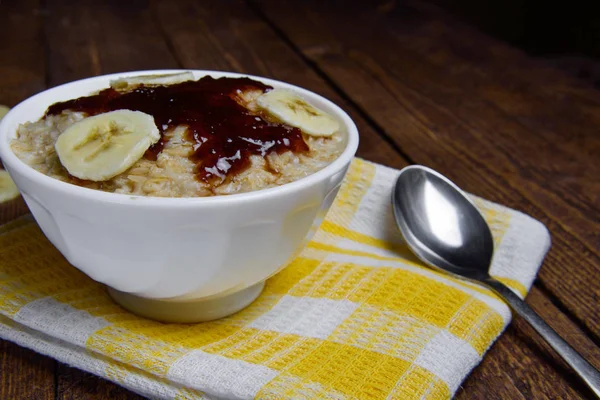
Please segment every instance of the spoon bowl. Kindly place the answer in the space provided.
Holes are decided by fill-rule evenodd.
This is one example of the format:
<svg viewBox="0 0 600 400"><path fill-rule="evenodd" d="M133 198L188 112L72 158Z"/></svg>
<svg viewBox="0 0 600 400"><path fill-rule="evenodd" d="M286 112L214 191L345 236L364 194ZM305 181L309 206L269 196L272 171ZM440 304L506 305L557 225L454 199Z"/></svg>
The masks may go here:
<svg viewBox="0 0 600 400"><path fill-rule="evenodd" d="M417 166L411 166L402 170L392 193L393 209L398 226L415 253L420 259L432 267L464 277L474 279L483 279L488 277L488 269L492 259L494 247L492 235L488 225L479 211L469 198L454 184L435 171Z"/></svg>
<svg viewBox="0 0 600 400"><path fill-rule="evenodd" d="M577 373L596 395L600 399L600 373L580 355L516 294L509 288L489 275L489 270L493 256L494 244L489 226L475 205L459 187L438 172L423 166L414 165L401 169L392 192L392 205L397 224L407 244L417 257L430 266L456 276L483 284L493 290L505 300L515 312L521 315Z"/></svg>

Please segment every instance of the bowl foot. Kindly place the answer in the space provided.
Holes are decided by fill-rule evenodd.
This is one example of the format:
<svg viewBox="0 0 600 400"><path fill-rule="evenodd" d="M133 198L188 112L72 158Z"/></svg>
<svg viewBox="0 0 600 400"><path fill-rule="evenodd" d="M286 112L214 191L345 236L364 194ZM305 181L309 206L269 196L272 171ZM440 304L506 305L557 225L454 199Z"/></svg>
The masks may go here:
<svg viewBox="0 0 600 400"><path fill-rule="evenodd" d="M190 323L210 321L228 316L241 310L253 302L260 294L264 287L264 281L236 292L193 300L180 301L163 299L149 299L118 291L109 287L108 292L113 300L128 311L143 317L163 322Z"/></svg>

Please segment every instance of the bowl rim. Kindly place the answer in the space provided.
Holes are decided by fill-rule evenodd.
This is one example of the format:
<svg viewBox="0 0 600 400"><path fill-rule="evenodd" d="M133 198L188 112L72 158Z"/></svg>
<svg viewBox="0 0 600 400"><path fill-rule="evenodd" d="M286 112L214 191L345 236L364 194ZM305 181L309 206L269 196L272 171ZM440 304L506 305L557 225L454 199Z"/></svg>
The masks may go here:
<svg viewBox="0 0 600 400"><path fill-rule="evenodd" d="M36 184L69 195L91 200L116 204L158 207L191 207L203 204L218 205L230 205L235 203L260 200L266 197L284 196L311 185L334 175L350 163L358 148L359 136L356 125L346 112L330 100L318 94L298 86L277 80L255 75L213 70L179 69L161 69L132 71L108 74L73 81L45 90L26 99L18 104L7 113L0 123L0 156L9 173L14 170ZM14 139L13 132L7 129L24 109L40 101L40 97L47 96L71 86L89 84L97 86L97 90L107 86L111 79L144 75L177 73L179 72L192 72L197 79L209 75L215 77L246 77L260 81L271 86L290 89L310 99L315 99L326 104L338 120L344 124L347 132L347 143L341 154L331 163L319 171L299 179L276 187L235 194L205 197L155 197L107 192L80 186L58 180L36 170L17 157L10 147L10 140ZM21 119L18 123L28 122ZM54 101L65 101L61 98Z"/></svg>

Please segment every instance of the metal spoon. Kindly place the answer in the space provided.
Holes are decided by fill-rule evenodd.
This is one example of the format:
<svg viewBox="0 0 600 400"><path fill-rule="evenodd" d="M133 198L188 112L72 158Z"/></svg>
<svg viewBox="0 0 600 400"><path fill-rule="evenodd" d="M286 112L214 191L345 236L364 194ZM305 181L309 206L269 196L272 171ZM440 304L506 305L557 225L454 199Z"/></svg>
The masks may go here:
<svg viewBox="0 0 600 400"><path fill-rule="evenodd" d="M511 308L527 321L568 364L572 367L600 399L600 373L555 332L546 322L510 289L489 275L494 248L491 232L486 222L476 207L456 185L440 174L426 167L415 165L401 169L392 193L392 203L396 221L407 244L418 257L427 264L439 270L486 285L504 298Z"/></svg>

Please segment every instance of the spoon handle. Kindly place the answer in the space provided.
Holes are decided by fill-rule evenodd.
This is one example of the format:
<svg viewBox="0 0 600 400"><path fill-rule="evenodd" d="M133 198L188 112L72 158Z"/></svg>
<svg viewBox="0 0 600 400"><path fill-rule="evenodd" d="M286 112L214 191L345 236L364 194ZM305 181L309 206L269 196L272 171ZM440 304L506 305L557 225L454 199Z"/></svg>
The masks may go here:
<svg viewBox="0 0 600 400"><path fill-rule="evenodd" d="M484 282L506 300L514 311L515 311L529 323L546 341L573 369L583 380L595 394L600 399L600 373L550 327L543 319L509 288L500 282L492 278L488 278Z"/></svg>

